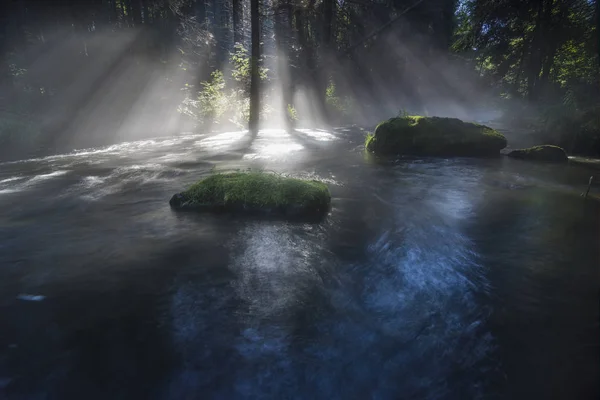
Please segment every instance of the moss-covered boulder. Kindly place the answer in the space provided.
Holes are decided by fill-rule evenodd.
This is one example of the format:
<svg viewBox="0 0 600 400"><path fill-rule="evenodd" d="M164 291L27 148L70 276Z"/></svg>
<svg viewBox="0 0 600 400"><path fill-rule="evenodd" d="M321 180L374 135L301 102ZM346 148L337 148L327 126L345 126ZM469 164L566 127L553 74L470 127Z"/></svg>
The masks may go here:
<svg viewBox="0 0 600 400"><path fill-rule="evenodd" d="M368 136L365 145L367 150L382 155L400 155L437 156L485 156L498 155L500 150L507 146L506 138L500 133L489 127L473 123L469 123L453 118L413 116L405 116L390 119L379 124L375 130L374 134Z"/></svg>
<svg viewBox="0 0 600 400"><path fill-rule="evenodd" d="M185 191L174 195L170 201L171 207L178 210L191 210L221 212L237 212L285 217L314 218L320 218L328 212L331 198L327 185L317 181L288 178L275 174L251 172L248 173L238 173L216 174L208 177L194 184Z"/></svg>
<svg viewBox="0 0 600 400"><path fill-rule="evenodd" d="M564 150L560 147L551 145L542 145L528 148L513 150L507 154L509 157L527 160L560 163L568 163L568 157Z"/></svg>

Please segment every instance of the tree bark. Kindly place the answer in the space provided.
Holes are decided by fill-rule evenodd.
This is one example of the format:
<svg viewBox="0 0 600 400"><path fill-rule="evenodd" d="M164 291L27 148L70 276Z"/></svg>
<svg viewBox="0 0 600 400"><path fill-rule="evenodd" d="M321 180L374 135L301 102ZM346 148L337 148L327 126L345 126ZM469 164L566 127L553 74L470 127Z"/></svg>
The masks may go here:
<svg viewBox="0 0 600 400"><path fill-rule="evenodd" d="M260 88L259 60L260 54L260 32L259 9L259 0L250 0L251 22L251 68L250 99L249 122L249 131L254 138L258 135L259 116L260 108Z"/></svg>
<svg viewBox="0 0 600 400"><path fill-rule="evenodd" d="M596 0L596 13L595 17L596 21L596 29L597 43L598 61L598 65L600 69L600 0Z"/></svg>
<svg viewBox="0 0 600 400"><path fill-rule="evenodd" d="M534 101L536 98L536 85L538 81L542 63L543 32L544 12L544 6L545 0L538 0L538 8L536 16L536 20L530 51L531 49L527 71L527 93L529 101Z"/></svg>
<svg viewBox="0 0 600 400"><path fill-rule="evenodd" d="M549 6L550 10L547 11L548 18L553 20L548 21L545 38L546 37L547 50L542 68L540 83L540 91L545 92L548 85L551 70L554 64L555 58L563 36L563 31L560 24L564 21L568 11L569 5L567 1L563 0L559 0L560 2L559 6L560 8L558 15L553 18L552 15L552 4Z"/></svg>

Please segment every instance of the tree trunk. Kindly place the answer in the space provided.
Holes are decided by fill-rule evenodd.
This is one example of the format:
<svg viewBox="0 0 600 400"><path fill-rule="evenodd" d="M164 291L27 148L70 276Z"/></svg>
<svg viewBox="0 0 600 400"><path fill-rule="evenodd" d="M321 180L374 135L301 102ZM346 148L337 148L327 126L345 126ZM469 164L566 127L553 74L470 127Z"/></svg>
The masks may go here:
<svg viewBox="0 0 600 400"><path fill-rule="evenodd" d="M294 122L290 117L288 110L288 106L293 107L293 91L290 76L289 60L287 51L288 45L285 41L286 26L284 24L284 16L283 12L285 8L281 6L277 8L274 20L275 28L275 39L277 51L277 72L282 90L281 109L284 119L285 128L289 131L294 128Z"/></svg>
<svg viewBox="0 0 600 400"><path fill-rule="evenodd" d="M563 32L561 28L561 25L564 21L567 15L569 5L567 1L562 0L559 5L560 10L557 16L553 18L552 15L552 4L550 4L550 10L547 10L547 15L553 21L549 21L546 30L547 34L546 35L547 51L542 68L540 83L540 90L544 93L548 85L551 70L554 64L555 58L563 36Z"/></svg>
<svg viewBox="0 0 600 400"><path fill-rule="evenodd" d="M260 37L259 4L259 0L250 0L251 16L251 59L250 72L251 76L250 91L249 130L252 136L256 137L258 132L260 105L259 91L260 81L259 67L260 47Z"/></svg>
<svg viewBox="0 0 600 400"><path fill-rule="evenodd" d="M321 64L325 67L318 69L315 75L316 82L315 83L317 93L325 122L329 122L330 116L326 100L326 88L332 75L333 69L337 66L333 58L332 35L332 29L334 14L334 0L323 0L323 19L322 36L323 50L321 53Z"/></svg>
<svg viewBox="0 0 600 400"><path fill-rule="evenodd" d="M530 101L534 101L536 98L536 85L538 81L542 63L543 32L544 12L544 0L538 0L538 7L535 26L530 50L530 55L527 78L527 94Z"/></svg>
<svg viewBox="0 0 600 400"><path fill-rule="evenodd" d="M596 13L595 17L596 21L596 31L597 41L598 61L598 65L600 69L600 0L596 0Z"/></svg>
<svg viewBox="0 0 600 400"><path fill-rule="evenodd" d="M317 70L316 65L315 53L314 48L308 40L308 21L306 9L298 7L295 11L296 30L299 43L302 50L300 56L302 60L300 80L306 84L310 98L317 106L318 110L322 113L322 117L327 121L327 110L325 98L325 87L322 82L321 76L321 72ZM316 122L314 117L311 122Z"/></svg>
<svg viewBox="0 0 600 400"><path fill-rule="evenodd" d="M243 43L244 37L243 38L242 15L242 7L241 0L232 0L233 27L234 43Z"/></svg>
<svg viewBox="0 0 600 400"><path fill-rule="evenodd" d="M530 42L528 42L525 38L525 42L523 48L519 65L514 83L514 88L512 89L516 92L515 93L520 95L519 89L521 88L521 76L522 76L526 58L527 55L530 47Z"/></svg>

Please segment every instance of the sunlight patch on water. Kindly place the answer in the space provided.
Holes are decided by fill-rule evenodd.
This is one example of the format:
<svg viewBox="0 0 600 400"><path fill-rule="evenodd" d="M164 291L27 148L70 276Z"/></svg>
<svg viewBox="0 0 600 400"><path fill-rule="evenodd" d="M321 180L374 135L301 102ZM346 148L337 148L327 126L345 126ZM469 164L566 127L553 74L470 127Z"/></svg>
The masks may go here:
<svg viewBox="0 0 600 400"><path fill-rule="evenodd" d="M316 180L327 184L339 186L344 186L343 182L339 181L335 175L328 176L324 176L317 174L313 172L299 172L301 173L285 174L287 176L300 179L311 180Z"/></svg>
<svg viewBox="0 0 600 400"><path fill-rule="evenodd" d="M6 183L18 180L25 179L22 177L11 177L6 179L0 180L0 184Z"/></svg>
<svg viewBox="0 0 600 400"><path fill-rule="evenodd" d="M0 194L7 194L20 192L23 189L18 189L14 188L12 189L0 189Z"/></svg>
<svg viewBox="0 0 600 400"><path fill-rule="evenodd" d="M244 249L242 253L235 257L234 268L239 274L236 288L240 296L252 304L251 308L263 316L284 311L292 303L296 301L296 296L307 276L311 275L310 255L315 252L303 250L311 247L309 243L295 235L291 235L287 226L263 225L256 224L247 228L240 234L242 241L239 245Z"/></svg>
<svg viewBox="0 0 600 400"><path fill-rule="evenodd" d="M301 132L301 133L306 135L315 140L320 141L332 141L337 139L337 137L331 133L327 131L322 130L306 129L296 129L296 131Z"/></svg>
<svg viewBox="0 0 600 400"><path fill-rule="evenodd" d="M158 157L153 160L161 163L187 162L185 161L192 162L197 161L198 157L193 154L193 151L183 153L179 152L180 153L169 153Z"/></svg>
<svg viewBox="0 0 600 400"><path fill-rule="evenodd" d="M26 181L11 185L7 185L2 189L0 189L0 194L14 193L23 191L36 185L37 184L45 182L51 179L65 175L71 171L68 170L60 170L49 173L36 175L30 178ZM27 179L23 176L22 178L5 180L6 183L13 181L24 179Z"/></svg>
<svg viewBox="0 0 600 400"><path fill-rule="evenodd" d="M103 178L96 176L88 176L83 179L83 184L86 188L90 188L101 184L105 181L105 178Z"/></svg>
<svg viewBox="0 0 600 400"><path fill-rule="evenodd" d="M28 181L30 183L41 180L51 179L51 178L64 175L68 173L70 171L66 170L57 170L59 171L50 172L52 173L38 175L32 178Z"/></svg>
<svg viewBox="0 0 600 400"><path fill-rule="evenodd" d="M187 141L193 141L205 136L205 134L186 134L172 137L160 137L136 141L120 143L103 147L79 149L68 153L28 159L4 162L0 162L0 165L5 165L35 162L46 162L59 161L67 159L84 159L87 161L95 161L93 156L124 156L142 153L148 151L159 150L179 145Z"/></svg>
<svg viewBox="0 0 600 400"><path fill-rule="evenodd" d="M84 178L81 183L82 188L93 190L89 192L80 193L80 198L90 201L95 201L107 196L127 190L133 190L144 185L160 182L168 182L172 181L174 175L178 175L185 172L179 169L170 167L156 163L149 163L147 164L137 164L116 168L108 177L89 176Z"/></svg>
<svg viewBox="0 0 600 400"><path fill-rule="evenodd" d="M257 152L253 153L244 154L243 159L249 160L256 159L272 159L276 157L284 157L289 155L292 153L300 151L304 149L302 145L295 143L281 143L277 144L270 144L256 145L251 148Z"/></svg>
<svg viewBox="0 0 600 400"><path fill-rule="evenodd" d="M257 137L253 142L249 153L244 155L243 159L278 159L289 156L304 149L302 145L293 141L292 137L283 129L265 129L260 131Z"/></svg>
<svg viewBox="0 0 600 400"><path fill-rule="evenodd" d="M21 181L27 179L26 177L12 177L10 178L4 179L0 181L0 194L4 194L15 193L20 191L24 189L25 185L16 183L9 183L12 182Z"/></svg>
<svg viewBox="0 0 600 400"><path fill-rule="evenodd" d="M248 131L234 131L230 132L226 132L207 137L195 142L194 145L203 147L207 148L211 150L222 150L227 148L244 138L244 136L248 134Z"/></svg>

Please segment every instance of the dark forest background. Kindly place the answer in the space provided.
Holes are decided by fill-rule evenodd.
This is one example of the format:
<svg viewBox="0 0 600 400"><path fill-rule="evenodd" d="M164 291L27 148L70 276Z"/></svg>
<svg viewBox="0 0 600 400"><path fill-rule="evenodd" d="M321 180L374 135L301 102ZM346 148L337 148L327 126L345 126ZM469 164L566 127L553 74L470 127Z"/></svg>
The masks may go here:
<svg viewBox="0 0 600 400"><path fill-rule="evenodd" d="M400 113L447 116L483 121L495 120L510 129L527 130L546 143L562 145L571 154L600 155L600 49L599 26L600 0L111 0L5 0L0 3L0 152L2 158L38 152L50 152L170 134L188 130L222 130L303 125L322 127L355 124L369 126Z"/></svg>

